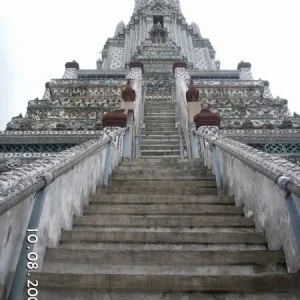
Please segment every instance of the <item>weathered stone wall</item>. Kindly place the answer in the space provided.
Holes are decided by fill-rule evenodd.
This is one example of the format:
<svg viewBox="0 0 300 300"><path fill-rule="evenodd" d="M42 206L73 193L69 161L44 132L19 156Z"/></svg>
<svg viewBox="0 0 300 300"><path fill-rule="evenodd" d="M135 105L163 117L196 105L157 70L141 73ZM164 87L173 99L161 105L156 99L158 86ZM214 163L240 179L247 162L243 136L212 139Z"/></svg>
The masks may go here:
<svg viewBox="0 0 300 300"><path fill-rule="evenodd" d="M20 252L22 247L23 240L26 232L26 229L33 206L34 195L32 195L10 210L0 217L0 287L0 299L7 299L7 298L13 278L14 273L19 257Z"/></svg>
<svg viewBox="0 0 300 300"><path fill-rule="evenodd" d="M289 272L295 272L300 269L300 254L297 248L296 242L290 222L290 219L287 207L281 191L277 185L265 176L253 169L223 150L219 149L219 156L221 175L224 184L228 189L230 194L235 196L236 206L243 206L244 212L246 216L253 217L258 231L263 231L266 233L269 249L274 250L280 250L282 247L285 255Z"/></svg>
<svg viewBox="0 0 300 300"><path fill-rule="evenodd" d="M278 186L271 180L253 168L249 166L226 151L217 146L221 176L224 188L228 190L229 194L235 197L236 206L242 206L244 211L245 215L254 219L257 231L265 232L270 250L278 250L283 249L285 256L289 272L297 272L300 268L300 255L291 225L287 206L282 193ZM278 165L274 162L272 171L276 170L281 174L292 177L293 179L298 178L298 167L291 168L292 164L287 161L285 165L280 163L282 159L274 157L274 161L278 161ZM213 158L210 146L207 143L203 154L206 166L214 171ZM264 160L263 155L266 161L265 166L271 163L270 155L262 153L262 158L256 161ZM255 154L245 153L245 157L250 157ZM300 204L300 198L296 198ZM286 165L286 172L283 171ZM228 145L227 140L224 144Z"/></svg>
<svg viewBox="0 0 300 300"><path fill-rule="evenodd" d="M76 165L75 167L62 175L44 189L40 195L39 202L44 198L44 203L40 223L38 230L38 241L32 251L38 253L38 261L39 269L41 269L44 255L46 247L52 247L56 246L60 238L61 230L71 230L74 215L78 216L82 215L84 205L87 205L90 197L95 191L97 186L103 183L105 160L107 148L95 152ZM0 299L6 299L9 292L15 270L25 235L30 215L32 210L34 195L32 195L5 213L0 218L0 258ZM121 157L118 149L114 145L111 148L111 158L110 173L119 162Z"/></svg>

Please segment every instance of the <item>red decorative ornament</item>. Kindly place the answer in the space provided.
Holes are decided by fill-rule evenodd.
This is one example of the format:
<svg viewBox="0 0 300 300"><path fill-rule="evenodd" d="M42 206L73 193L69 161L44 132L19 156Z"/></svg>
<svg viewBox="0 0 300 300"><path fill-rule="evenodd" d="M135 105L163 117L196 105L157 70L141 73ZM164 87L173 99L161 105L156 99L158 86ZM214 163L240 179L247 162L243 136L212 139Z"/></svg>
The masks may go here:
<svg viewBox="0 0 300 300"><path fill-rule="evenodd" d="M132 89L132 87L130 83L130 81L131 80L127 79L127 84L125 89L124 89L122 93L122 97L125 102L134 102L136 97L136 94L134 89Z"/></svg>
<svg viewBox="0 0 300 300"><path fill-rule="evenodd" d="M128 115L123 112L126 110L122 109L118 109L110 113L108 113L103 116L102 121L103 128L106 127L126 127L126 123L127 121Z"/></svg>
<svg viewBox="0 0 300 300"><path fill-rule="evenodd" d="M193 85L193 80L190 80L190 84L187 92L186 93L186 98L187 102L198 102L199 100L199 90L195 88L194 83Z"/></svg>
<svg viewBox="0 0 300 300"><path fill-rule="evenodd" d="M202 109L198 114L194 116L194 122L196 123L196 127L197 129L202 126L215 126L220 127L220 123L221 119L219 113L214 113L212 112L208 109Z"/></svg>

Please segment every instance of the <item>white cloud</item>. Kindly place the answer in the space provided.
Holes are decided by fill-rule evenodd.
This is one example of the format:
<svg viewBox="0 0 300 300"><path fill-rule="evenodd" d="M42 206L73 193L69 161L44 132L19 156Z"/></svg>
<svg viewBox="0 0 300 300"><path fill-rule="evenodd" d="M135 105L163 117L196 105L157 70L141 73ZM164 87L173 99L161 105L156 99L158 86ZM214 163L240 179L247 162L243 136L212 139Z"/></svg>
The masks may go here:
<svg viewBox="0 0 300 300"><path fill-rule="evenodd" d="M81 68L93 68L107 38L113 36L117 23L122 19L127 23L133 11L134 0L112 0L108 1L92 0L81 1L61 0L46 1L42 0L11 0L2 5L0 13L0 129L4 129L7 122L14 116L20 113L25 114L28 101L37 97L42 97L44 90L44 83L53 78L60 78L63 74L65 62L75 60L79 62ZM269 80L271 89L274 95L288 99L291 111L300 111L300 105L298 101L298 79L299 61L297 55L300 51L297 32L300 27L300 21L297 15L298 7L298 2L294 0L281 1L261 0L244 1L238 0L181 0L182 11L188 22L195 21L199 26L203 36L210 39L217 53L217 57L221 60L221 68L236 69L237 65L240 60L252 62L252 70L255 77Z"/></svg>

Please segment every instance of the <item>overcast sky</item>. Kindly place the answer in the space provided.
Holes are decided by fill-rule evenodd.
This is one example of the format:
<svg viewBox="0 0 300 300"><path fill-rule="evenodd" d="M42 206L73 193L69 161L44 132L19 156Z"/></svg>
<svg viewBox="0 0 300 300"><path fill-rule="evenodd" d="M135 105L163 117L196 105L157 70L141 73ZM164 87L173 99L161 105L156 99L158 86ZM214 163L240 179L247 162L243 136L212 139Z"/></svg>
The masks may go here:
<svg viewBox="0 0 300 300"><path fill-rule="evenodd" d="M83 1L71 0L12 0L6 1L0 0L0 130L5 129L6 124L12 117L21 113L25 114L28 101L37 97L41 98L44 92L44 84L51 79L62 77L64 70L64 64L68 61L77 60L82 68L95 68L97 59L107 38L113 36L117 24L121 19L127 24L133 11L134 0L87 0ZM217 57L221 62L221 69L236 69L238 62L242 60L251 62L254 77L270 81L271 90L274 96L278 96L289 100L290 111L300 113L300 104L298 93L300 64L299 59L300 48L299 35L300 22L299 13L299 0L208 0L182 0L181 5L183 13L189 23L194 20L199 26L203 37L209 38L217 53Z"/></svg>

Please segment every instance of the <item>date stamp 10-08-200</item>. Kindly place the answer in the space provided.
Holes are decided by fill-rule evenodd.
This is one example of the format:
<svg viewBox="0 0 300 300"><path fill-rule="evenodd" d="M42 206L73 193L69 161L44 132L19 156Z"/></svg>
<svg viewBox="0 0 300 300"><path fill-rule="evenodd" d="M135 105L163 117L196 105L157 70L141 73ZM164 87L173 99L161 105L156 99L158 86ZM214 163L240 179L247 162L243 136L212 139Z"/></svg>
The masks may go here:
<svg viewBox="0 0 300 300"><path fill-rule="evenodd" d="M37 295L38 297L38 280L31 281L30 278L30 273L32 270L36 270L38 269L38 265L37 260L38 260L38 256L36 252L32 252L34 245L37 243L38 239L37 232L38 234L38 229L27 229L27 242L29 246L27 248L28 252L27 257L27 263L26 265L28 273L27 274L27 284L26 284L28 300L38 300Z"/></svg>

